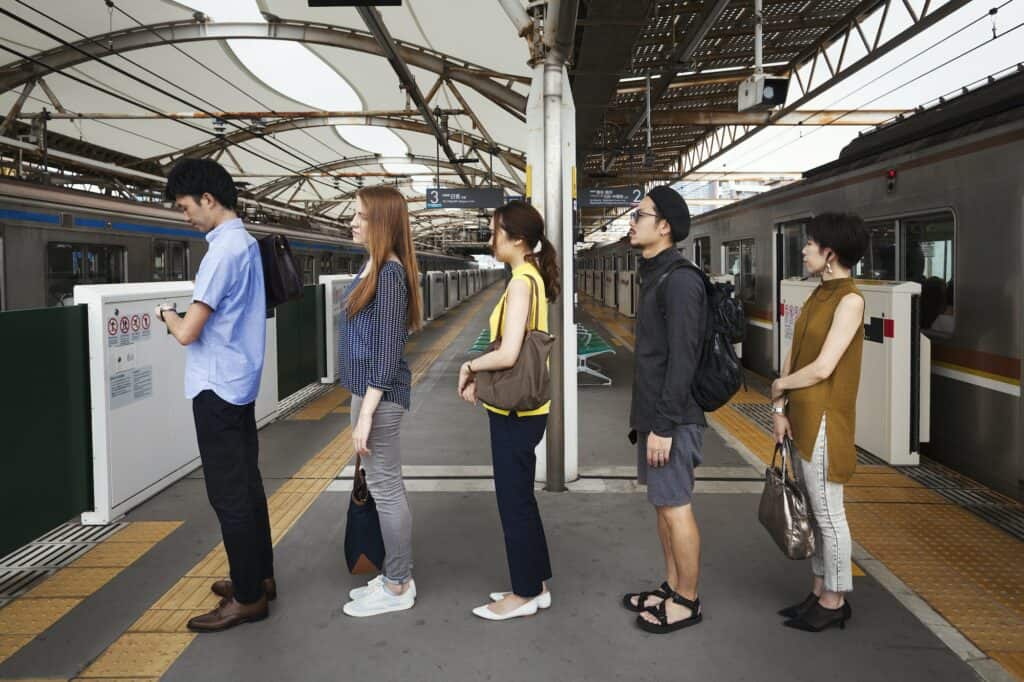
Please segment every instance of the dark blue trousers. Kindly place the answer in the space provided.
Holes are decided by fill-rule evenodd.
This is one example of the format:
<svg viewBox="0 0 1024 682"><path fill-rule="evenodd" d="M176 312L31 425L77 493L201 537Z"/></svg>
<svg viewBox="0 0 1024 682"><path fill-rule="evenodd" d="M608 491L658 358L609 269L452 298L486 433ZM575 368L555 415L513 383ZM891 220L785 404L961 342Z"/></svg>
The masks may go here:
<svg viewBox="0 0 1024 682"><path fill-rule="evenodd" d="M243 604L257 601L263 593L262 580L274 577L271 531L266 497L258 464L259 447L253 402L239 407L223 400L211 390L204 390L193 399L193 412L208 498L218 517L236 599Z"/></svg>
<svg viewBox="0 0 1024 682"><path fill-rule="evenodd" d="M547 543L534 492L536 461L535 449L543 437L547 422L547 415L521 417L512 415L506 416L488 412L497 503L503 529L513 593L522 597L534 597L542 592L542 582L552 577Z"/></svg>

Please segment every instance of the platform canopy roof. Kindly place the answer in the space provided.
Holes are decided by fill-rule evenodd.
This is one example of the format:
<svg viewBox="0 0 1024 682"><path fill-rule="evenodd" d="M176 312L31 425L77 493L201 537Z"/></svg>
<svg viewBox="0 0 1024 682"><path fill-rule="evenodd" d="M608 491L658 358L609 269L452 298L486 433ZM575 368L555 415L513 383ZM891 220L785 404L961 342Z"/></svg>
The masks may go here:
<svg viewBox="0 0 1024 682"><path fill-rule="evenodd" d="M243 184L245 196L270 210L286 208L334 224L344 233L357 187L383 182L396 183L408 198L419 240L434 245L442 233L480 224L477 214L425 209L425 188L432 186L501 186L512 196L525 193L526 99L537 45L520 36L499 0L403 0L402 6L365 10L349 7L311 8L305 0L0 0L0 146L7 175L20 152L24 168L40 170L38 144L44 108L50 181L135 198L158 198L161 177L182 154L215 157ZM737 83L751 73L754 60L754 0L574 0L577 19L569 69L577 111L578 177L582 185L644 184L678 179L766 124L793 122L802 102L965 3L960 0L764 0L764 62L769 73L790 78L792 92L785 109L737 114ZM885 14L897 1L908 7L916 21L898 35L885 35ZM528 3L540 37L544 22L544 2ZM597 226L606 214L587 210L583 226ZM649 148L645 105L649 91L652 110Z"/></svg>

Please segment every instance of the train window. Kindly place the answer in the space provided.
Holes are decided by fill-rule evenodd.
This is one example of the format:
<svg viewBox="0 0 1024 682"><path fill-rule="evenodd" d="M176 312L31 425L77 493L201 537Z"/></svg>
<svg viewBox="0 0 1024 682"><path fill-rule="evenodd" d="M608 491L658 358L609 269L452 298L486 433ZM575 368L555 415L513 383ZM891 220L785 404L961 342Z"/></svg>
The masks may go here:
<svg viewBox="0 0 1024 682"><path fill-rule="evenodd" d="M754 261L755 239L746 239L723 243L723 250L725 258L724 268L725 274L732 274L734 278L737 298L747 302L753 302L755 298L755 274Z"/></svg>
<svg viewBox="0 0 1024 682"><path fill-rule="evenodd" d="M778 224L780 238L779 271L782 278L803 277L804 271L802 251L807 242L806 229L806 222L801 221Z"/></svg>
<svg viewBox="0 0 1024 682"><path fill-rule="evenodd" d="M920 303L921 329L948 334L953 331L954 307L954 222L951 213L901 219L904 253L904 280L920 282L922 288Z"/></svg>
<svg viewBox="0 0 1024 682"><path fill-rule="evenodd" d="M72 305L72 290L75 285L88 284L124 283L124 247L116 246L62 243L48 243L47 248L47 305L52 306Z"/></svg>
<svg viewBox="0 0 1024 682"><path fill-rule="evenodd" d="M896 267L896 227L893 221L870 223L866 225L869 236L869 247L864 257L855 269L854 276L860 279L887 280L893 280L897 278Z"/></svg>
<svg viewBox="0 0 1024 682"><path fill-rule="evenodd" d="M703 272L711 274L711 249L709 236L695 238L694 245L693 261Z"/></svg>
<svg viewBox="0 0 1024 682"><path fill-rule="evenodd" d="M304 285L311 285L315 284L315 270L316 260L314 256L310 255L304 255L299 257L301 258L303 274L303 281Z"/></svg>
<svg viewBox="0 0 1024 682"><path fill-rule="evenodd" d="M188 278L187 267L187 244L183 242L173 242L165 240L154 240L152 251L152 278L156 281L183 281Z"/></svg>
<svg viewBox="0 0 1024 682"><path fill-rule="evenodd" d="M332 264L332 254L323 254L320 259L320 267L319 274L322 275L331 274L334 270Z"/></svg>

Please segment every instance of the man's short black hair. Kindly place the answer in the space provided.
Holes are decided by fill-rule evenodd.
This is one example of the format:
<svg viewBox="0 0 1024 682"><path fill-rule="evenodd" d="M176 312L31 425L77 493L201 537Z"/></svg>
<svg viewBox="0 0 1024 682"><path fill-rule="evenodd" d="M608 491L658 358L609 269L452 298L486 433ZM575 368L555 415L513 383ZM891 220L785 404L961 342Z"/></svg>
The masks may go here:
<svg viewBox="0 0 1024 682"><path fill-rule="evenodd" d="M165 191L165 198L173 203L179 196L191 196L198 202L203 193L210 193L225 209L236 210L237 204L237 190L231 177L224 167L211 159L183 158L176 163L168 175Z"/></svg>
<svg viewBox="0 0 1024 682"><path fill-rule="evenodd" d="M869 235L862 219L854 214L824 213L816 216L809 221L807 228L807 236L819 245L821 249L830 248L835 254L840 264L846 268L851 269L862 259L869 245Z"/></svg>

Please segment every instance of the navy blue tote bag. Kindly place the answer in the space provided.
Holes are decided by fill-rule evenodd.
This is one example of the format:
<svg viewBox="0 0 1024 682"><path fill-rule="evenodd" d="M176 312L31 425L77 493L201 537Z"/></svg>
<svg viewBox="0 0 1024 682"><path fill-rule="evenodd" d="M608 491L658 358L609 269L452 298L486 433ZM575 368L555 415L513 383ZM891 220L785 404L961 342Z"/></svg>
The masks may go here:
<svg viewBox="0 0 1024 682"><path fill-rule="evenodd" d="M352 494L348 510L344 546L346 562L351 574L379 573L383 565L385 550L379 519L375 504L366 484L365 473L361 466L361 458L357 455Z"/></svg>

